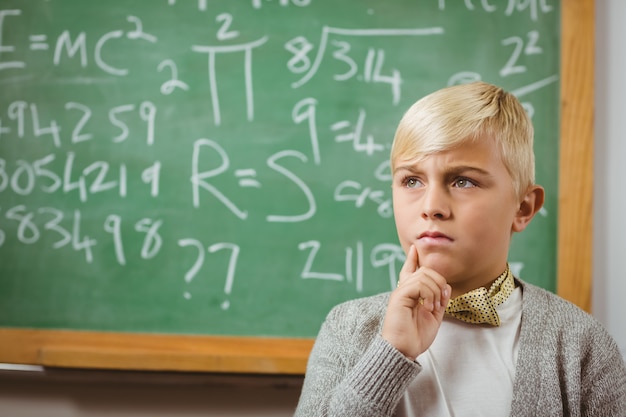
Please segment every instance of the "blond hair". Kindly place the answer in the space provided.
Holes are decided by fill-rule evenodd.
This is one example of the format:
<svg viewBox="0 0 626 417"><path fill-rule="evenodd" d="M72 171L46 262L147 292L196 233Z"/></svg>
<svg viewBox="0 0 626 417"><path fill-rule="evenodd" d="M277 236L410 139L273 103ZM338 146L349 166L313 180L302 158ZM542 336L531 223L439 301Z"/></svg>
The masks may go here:
<svg viewBox="0 0 626 417"><path fill-rule="evenodd" d="M428 155L451 149L471 140L494 140L500 150L501 158L513 181L513 188L520 198L535 181L535 167L533 147L533 129L532 122L521 104L516 97L499 87L483 82L474 82L444 88L428 95L414 103L403 116L396 131L391 151L391 168L393 173L398 162L416 162Z"/></svg>

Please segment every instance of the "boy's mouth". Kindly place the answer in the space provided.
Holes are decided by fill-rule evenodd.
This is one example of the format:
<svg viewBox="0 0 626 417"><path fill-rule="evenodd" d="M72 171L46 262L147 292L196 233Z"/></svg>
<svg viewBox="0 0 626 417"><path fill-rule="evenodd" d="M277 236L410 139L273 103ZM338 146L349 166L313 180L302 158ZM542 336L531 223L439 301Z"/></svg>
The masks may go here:
<svg viewBox="0 0 626 417"><path fill-rule="evenodd" d="M431 242L450 241L454 240L452 238L443 233L436 231L427 231L425 232L424 232L418 236L418 240L422 241Z"/></svg>

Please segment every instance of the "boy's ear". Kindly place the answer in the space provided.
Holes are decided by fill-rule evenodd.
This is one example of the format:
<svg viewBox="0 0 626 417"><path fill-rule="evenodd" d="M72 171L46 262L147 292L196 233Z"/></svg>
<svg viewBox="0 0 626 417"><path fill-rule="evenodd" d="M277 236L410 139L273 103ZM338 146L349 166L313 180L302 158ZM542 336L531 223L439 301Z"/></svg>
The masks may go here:
<svg viewBox="0 0 626 417"><path fill-rule="evenodd" d="M530 222L536 213L540 210L544 203L545 193L543 187L537 185L533 185L528 190L521 203L513 221L512 230L515 232L520 232L524 230Z"/></svg>

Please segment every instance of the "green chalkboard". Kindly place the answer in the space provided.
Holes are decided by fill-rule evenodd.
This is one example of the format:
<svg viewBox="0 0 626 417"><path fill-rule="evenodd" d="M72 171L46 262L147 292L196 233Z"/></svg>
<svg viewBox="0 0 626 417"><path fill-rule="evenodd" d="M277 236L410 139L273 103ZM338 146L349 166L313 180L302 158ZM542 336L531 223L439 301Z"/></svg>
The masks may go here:
<svg viewBox="0 0 626 417"><path fill-rule="evenodd" d="M314 336L329 308L341 301L392 289L403 258L392 219L388 154L395 127L406 108L420 97L446 85L479 79L498 84L517 94L531 114L536 128L537 179L547 190L546 208L525 233L515 237L509 260L522 278L555 290L559 116L559 2L532 1L292 0L184 0L88 2L82 1L2 0L0 12L0 326L50 329L300 337Z"/></svg>

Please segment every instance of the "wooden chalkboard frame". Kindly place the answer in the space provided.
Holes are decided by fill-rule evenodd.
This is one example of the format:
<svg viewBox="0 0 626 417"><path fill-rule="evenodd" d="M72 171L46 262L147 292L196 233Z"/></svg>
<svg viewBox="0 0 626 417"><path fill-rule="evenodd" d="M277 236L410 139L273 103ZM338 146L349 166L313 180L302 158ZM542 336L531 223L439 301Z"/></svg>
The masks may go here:
<svg viewBox="0 0 626 417"><path fill-rule="evenodd" d="M165 335L0 328L0 362L58 367L104 369L273 374L303 375L313 339ZM561 3L560 165L557 252L557 293L587 311L591 309L592 258L593 172L594 46L594 0L568 0Z"/></svg>

